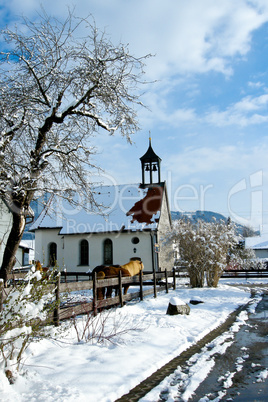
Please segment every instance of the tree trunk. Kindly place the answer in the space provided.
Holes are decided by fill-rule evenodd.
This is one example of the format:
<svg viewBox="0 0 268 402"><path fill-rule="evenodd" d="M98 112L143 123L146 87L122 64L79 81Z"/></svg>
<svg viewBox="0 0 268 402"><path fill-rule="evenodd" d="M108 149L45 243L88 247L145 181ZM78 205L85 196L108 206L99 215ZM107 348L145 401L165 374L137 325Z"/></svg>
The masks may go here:
<svg viewBox="0 0 268 402"><path fill-rule="evenodd" d="M16 260L16 253L18 249L20 242L22 238L26 222L24 214L18 213L13 212L13 217L12 228L7 241L3 257L2 265L0 271L0 276L4 281L4 286L7 287L7 276L12 270L15 264Z"/></svg>
<svg viewBox="0 0 268 402"><path fill-rule="evenodd" d="M200 288L204 287L204 271L203 267L193 266L189 267L188 268L188 272L190 279L190 284L192 288Z"/></svg>
<svg viewBox="0 0 268 402"><path fill-rule="evenodd" d="M216 266L210 266L206 271L206 278L208 287L215 287L215 289L218 285L219 280L223 272L220 268L215 265Z"/></svg>

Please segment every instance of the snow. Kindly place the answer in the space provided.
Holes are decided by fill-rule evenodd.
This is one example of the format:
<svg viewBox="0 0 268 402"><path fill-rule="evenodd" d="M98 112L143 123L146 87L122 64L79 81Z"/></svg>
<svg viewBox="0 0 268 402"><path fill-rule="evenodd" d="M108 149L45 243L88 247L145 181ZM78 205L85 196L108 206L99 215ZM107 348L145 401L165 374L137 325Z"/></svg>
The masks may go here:
<svg viewBox="0 0 268 402"><path fill-rule="evenodd" d="M20 402L33 401L91 401L106 402L115 400L137 385L143 380L226 320L229 314L239 306L248 302L250 298L250 290L224 284L220 284L218 288L191 288L181 285L175 290L160 293L157 298L148 297L142 302L136 303L130 302L122 308L107 311L99 316L106 320L106 336L113 332L116 325L118 334L109 341L98 343L94 337L88 342L82 336L82 332L89 334L90 330L86 331L86 316L77 318L76 328L80 335L81 340L79 343L74 326L65 328L66 324L62 324L58 335L32 344L28 348L23 368L24 375L20 375L14 385L9 385L5 378L0 378L0 399L9 402L16 400ZM186 400L210 370L213 363L212 353L208 349L202 357L196 356L189 376L185 380L184 398ZM201 298L204 303L191 306L191 313L187 316L182 315L170 316L165 314L170 300L179 298L182 303L187 303L191 300ZM246 321L247 315L242 313L233 328L233 333ZM146 396L145 401L155 401L160 390L166 386L162 383L159 389L152 391L153 397ZM223 354L226 347L222 338L213 350ZM102 327L100 320L94 327ZM199 369L202 362L202 370Z"/></svg>
<svg viewBox="0 0 268 402"><path fill-rule="evenodd" d="M201 352L194 355L186 362L184 370L179 366L175 372L164 380L156 387L148 393L145 397L141 398L139 402L153 402L159 400L159 394L164 395L164 400L171 402L179 400L187 402L193 396L195 391L203 380L204 380L213 368L217 359L226 352L227 348L234 342L234 333L239 331L240 326L244 324L246 317L245 311L242 311L239 315L236 322L232 325L230 329L216 338L209 344L202 348ZM222 385L222 390L218 392L218 397L213 401L218 401L225 397L227 391L233 384L233 378L236 373L228 371L218 378L218 382ZM242 369L244 361L250 356L244 352L248 348L241 348L242 356L237 358L236 365L236 372ZM257 382L265 381L267 377L267 370L259 372ZM206 402L212 399L205 396L198 401L201 402ZM253 303L256 306L259 300L254 299Z"/></svg>
<svg viewBox="0 0 268 402"><path fill-rule="evenodd" d="M183 305L187 304L184 301L177 297L172 297L169 302L170 304L176 306Z"/></svg>
<svg viewBox="0 0 268 402"><path fill-rule="evenodd" d="M203 380L204 380L215 365L215 359L217 359L219 355L223 355L228 347L232 344L232 338L234 338L234 332L237 332L243 323L243 311L239 315L238 320L241 324L234 323L230 330L217 337L214 341L202 348L201 352L194 355L186 362L187 367L186 369L187 375L179 366L176 371L140 400L140 402L153 402L159 399L159 394L164 392L166 397L168 396L168 401L174 401L178 399L178 394L180 391L180 400L187 401L192 397L195 391ZM222 383L222 386L225 390L231 386L234 373L228 372L217 380ZM224 389L222 392L222 396L226 395ZM204 398L204 401L210 400Z"/></svg>
<svg viewBox="0 0 268 402"><path fill-rule="evenodd" d="M268 369L265 369L259 373L257 380L257 382L264 382L266 378L267 380L268 376Z"/></svg>
<svg viewBox="0 0 268 402"><path fill-rule="evenodd" d="M249 237L245 238L245 244L246 248L261 249L263 248L266 249L268 248L268 234L266 233L265 233L260 236Z"/></svg>
<svg viewBox="0 0 268 402"><path fill-rule="evenodd" d="M20 243L20 247L25 248L33 249L34 245L33 241L31 240L22 240Z"/></svg>

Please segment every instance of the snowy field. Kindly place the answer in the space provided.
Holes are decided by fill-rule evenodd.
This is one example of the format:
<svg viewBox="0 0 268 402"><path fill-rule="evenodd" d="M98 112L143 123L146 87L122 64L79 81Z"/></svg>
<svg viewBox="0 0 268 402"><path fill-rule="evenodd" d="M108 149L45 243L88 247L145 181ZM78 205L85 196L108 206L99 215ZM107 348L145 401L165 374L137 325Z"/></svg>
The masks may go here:
<svg viewBox="0 0 268 402"><path fill-rule="evenodd" d="M240 283L250 285L244 280L236 280L237 286L229 286L231 279L223 279L217 288L190 289L181 282L176 290L160 293L156 299L151 296L136 304L131 302L122 308L102 313L92 327L86 328L86 317L77 318L76 327L65 328L63 323L59 335L53 339L31 344L26 353L27 355L22 370L24 374L19 376L15 384L11 386L5 378L0 378L0 400L7 402L45 401L80 402L86 401L103 402L114 401L134 387L170 360L175 357L224 321L230 313L239 306L248 302L251 296L249 287L239 287ZM184 401L188 399L208 372L213 364L213 360L208 351L197 357L190 376L185 378ZM165 314L171 297L177 297L188 304L191 299L200 299L205 303L194 305L190 304L191 311L189 316L170 316ZM173 401L172 378L168 378L140 401L146 402L158 400L159 393L164 389L169 388L169 401ZM247 313L243 311L230 331L236 332L247 318ZM221 339L217 340L217 353L224 353L226 342L223 334ZM105 332L101 334L106 338L103 343L97 343L98 324ZM86 338L93 329L97 335L87 342ZM259 296L252 301L252 312ZM253 282L268 283L267 279ZM117 335L113 329L117 327ZM268 375L264 372L263 377Z"/></svg>

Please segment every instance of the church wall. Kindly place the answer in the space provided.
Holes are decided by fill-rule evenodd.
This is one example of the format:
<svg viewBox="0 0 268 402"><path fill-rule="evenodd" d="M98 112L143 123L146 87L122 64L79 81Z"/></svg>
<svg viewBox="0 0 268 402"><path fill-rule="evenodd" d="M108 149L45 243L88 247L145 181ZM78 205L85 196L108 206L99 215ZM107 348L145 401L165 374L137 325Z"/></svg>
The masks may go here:
<svg viewBox="0 0 268 402"><path fill-rule="evenodd" d="M44 229L40 230L35 230L35 261L39 261L44 266L48 266L49 260L49 251L48 253L49 244L53 242L57 244L57 259L59 267L62 268L63 263L64 259L64 253L63 244L61 238L58 234L60 229Z"/></svg>
<svg viewBox="0 0 268 402"><path fill-rule="evenodd" d="M262 258L268 259L268 249L256 249L254 250L256 257L257 258L263 259Z"/></svg>
<svg viewBox="0 0 268 402"><path fill-rule="evenodd" d="M109 237L112 239L114 247L114 263L122 265L127 263L132 258L138 257L142 260L144 265L144 269L150 271L152 270L151 243L151 238L149 233L141 232L132 232L130 233L123 233L113 237L115 238ZM138 238L140 241L136 244L133 243L134 238ZM133 250L136 249L136 252Z"/></svg>
<svg viewBox="0 0 268 402"><path fill-rule="evenodd" d="M113 244L113 264L118 264L122 265L129 262L130 258L138 257L142 259L145 271L152 271L152 256L151 237L149 232L114 233L85 234L73 235L67 235L63 236L58 233L59 229L44 229L36 231L36 238L35 259L40 261L46 267L49 262L49 244L54 241L57 245L57 264L60 270L66 268L68 272L85 272L92 271L96 265L103 265L103 246L104 240L108 238L112 240ZM89 265L79 265L80 255L80 243L83 239L87 240L89 244ZM137 237L140 241L136 245L131 241Z"/></svg>

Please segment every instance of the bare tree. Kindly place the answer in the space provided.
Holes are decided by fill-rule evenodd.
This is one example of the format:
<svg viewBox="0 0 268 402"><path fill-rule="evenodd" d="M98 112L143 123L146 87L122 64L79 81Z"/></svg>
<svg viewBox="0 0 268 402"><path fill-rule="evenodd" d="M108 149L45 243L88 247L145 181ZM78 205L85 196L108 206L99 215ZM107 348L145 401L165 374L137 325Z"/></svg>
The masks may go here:
<svg viewBox="0 0 268 402"><path fill-rule="evenodd" d="M229 255L228 268L229 268L233 270L235 269L239 270L241 269L245 270L256 269L264 269L264 265L260 259L256 257L255 251L253 249L245 247L245 243L244 241L240 241L232 250L231 249Z"/></svg>
<svg viewBox="0 0 268 402"><path fill-rule="evenodd" d="M203 287L206 279L208 287L217 287L218 282L226 266L230 250L234 248L238 241L238 238L235 233L235 226L230 222L217 221L207 222L200 220L193 222L189 220L181 219L174 222L173 228L171 232L167 234L167 240L178 246L181 261L187 268L190 279L190 283L192 287Z"/></svg>
<svg viewBox="0 0 268 402"><path fill-rule="evenodd" d="M254 230L251 226L244 226L243 229L242 234L244 238L248 237L252 237L256 236L256 234Z"/></svg>
<svg viewBox="0 0 268 402"><path fill-rule="evenodd" d="M90 144L90 137L102 129L112 134L117 130L130 142L132 134L138 130L137 114L136 109L140 102L140 84L145 83L143 79L143 68L146 57L136 58L129 54L128 49L121 44L114 47L105 34L99 32L89 18L78 20L71 11L64 23L49 17L44 11L36 23L23 18L20 31L7 28L1 31L2 49L0 60L1 77L0 92L0 197L5 197L12 211L13 223L10 235L7 241L0 273L0 277L6 280L6 275L12 269L15 259L15 254L24 231L26 220L30 215L30 202L36 194L56 190L67 198L73 190L82 192L94 203L88 172L94 167L91 156L96 152ZM82 27L87 36L81 37Z"/></svg>

